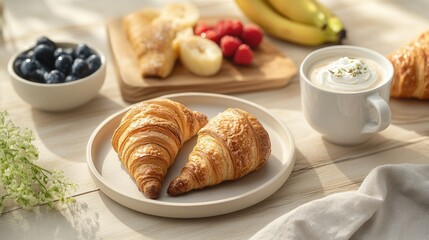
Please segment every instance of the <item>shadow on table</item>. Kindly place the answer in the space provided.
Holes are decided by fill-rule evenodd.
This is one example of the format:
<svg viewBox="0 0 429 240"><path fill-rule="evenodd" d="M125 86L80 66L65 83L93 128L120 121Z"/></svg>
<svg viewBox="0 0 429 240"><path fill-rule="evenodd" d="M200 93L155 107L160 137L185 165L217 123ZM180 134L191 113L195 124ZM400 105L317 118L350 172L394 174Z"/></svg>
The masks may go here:
<svg viewBox="0 0 429 240"><path fill-rule="evenodd" d="M84 203L77 202L68 206L62 207L58 210L49 209L47 206L36 207L33 211L21 210L17 210L3 214L12 215L11 217L3 218L0 217L0 230L3 239L33 239L55 239L74 240L78 239L93 240L101 239L96 235L100 228L98 216L97 214L92 216L88 215L88 206Z"/></svg>
<svg viewBox="0 0 429 240"><path fill-rule="evenodd" d="M335 145L323 140L329 156L330 156L334 165L340 170L343 175L347 177L355 190L357 190L370 171L379 166L389 164L414 163L427 163L427 156L407 147L408 145L421 144L423 149L427 143L422 143L424 140L413 142L406 142L393 139L389 139L379 134L364 143L356 146L341 146ZM338 152L349 152L338 158ZM349 191L351 186L345 186Z"/></svg>
<svg viewBox="0 0 429 240"><path fill-rule="evenodd" d="M85 161L86 146L91 134L102 121L112 114L124 108L103 95L98 96L85 105L73 110L65 112L50 113L32 109L32 115L39 138L50 151L64 159L71 161L81 162ZM73 159L69 157L73 155Z"/></svg>
<svg viewBox="0 0 429 240"><path fill-rule="evenodd" d="M423 136L429 136L429 105L427 100L405 99L399 99L391 98L389 104L391 109L392 115L392 124L398 127L415 132Z"/></svg>
<svg viewBox="0 0 429 240"><path fill-rule="evenodd" d="M274 109L285 110L297 111L301 111L300 96L300 91L299 78L297 74L286 86L280 87L276 89L270 89L269 95L276 96L282 96L277 98L267 97L267 91L260 91L241 93L236 94L236 96L256 103L270 110Z"/></svg>
<svg viewBox="0 0 429 240"><path fill-rule="evenodd" d="M218 230L211 232L210 239L247 239L272 221L280 216L309 201L323 197L324 193L317 173L311 167L307 159L298 151L296 151L296 166L300 167L293 170L290 176L283 186L275 193L263 201L245 209L235 212L223 215L212 217L192 219L181 219L158 217L145 214L124 207L110 199L109 197L100 192L100 197L110 212L123 224L147 238L156 239L185 239L196 236L207 237L203 233L212 228ZM170 229L165 232L164 229Z"/></svg>
<svg viewBox="0 0 429 240"><path fill-rule="evenodd" d="M429 19L429 15L427 13L427 9L429 9L429 2L427 1L412 1L392 0L381 0L385 3L382 4L388 4L397 6L399 9L410 12L410 14L414 15L418 15L420 17L425 19Z"/></svg>

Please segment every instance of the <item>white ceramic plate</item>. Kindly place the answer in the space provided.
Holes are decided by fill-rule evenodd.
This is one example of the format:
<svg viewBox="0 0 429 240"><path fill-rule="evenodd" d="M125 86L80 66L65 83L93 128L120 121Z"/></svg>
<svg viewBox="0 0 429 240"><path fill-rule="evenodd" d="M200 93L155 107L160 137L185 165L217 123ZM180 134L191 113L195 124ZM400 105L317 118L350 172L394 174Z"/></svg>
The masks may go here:
<svg viewBox="0 0 429 240"><path fill-rule="evenodd" d="M294 140L289 130L275 117L262 107L248 101L234 97L219 94L199 93L184 93L163 96L162 98L168 98L182 103L191 109L203 112L210 118L230 107L235 107L243 109L256 116L266 129L270 136L272 147L272 153L267 162L260 170L251 173L238 180L222 183L216 186L195 191L176 197L171 197L165 192L171 180L179 174L186 161L196 141L196 137L187 142L180 151L174 163L168 171L160 197L156 200L146 198L137 188L135 183L125 170L111 144L110 140L123 115L128 108L114 114L102 122L95 130L89 140L87 147L87 159L89 168L95 182L105 194L117 202L129 208L145 213L158 216L180 218L190 218L214 216L224 214L243 209L264 200L280 188L290 175L294 164Z"/></svg>

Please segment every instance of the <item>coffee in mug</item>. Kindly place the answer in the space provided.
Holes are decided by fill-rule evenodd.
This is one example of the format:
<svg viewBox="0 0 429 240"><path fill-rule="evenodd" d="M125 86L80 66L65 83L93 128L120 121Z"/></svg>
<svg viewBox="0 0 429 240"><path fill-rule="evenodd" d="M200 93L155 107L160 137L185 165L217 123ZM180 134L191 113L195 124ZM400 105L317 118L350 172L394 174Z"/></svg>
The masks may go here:
<svg viewBox="0 0 429 240"><path fill-rule="evenodd" d="M390 96L390 89L393 76L393 66L384 56L370 49L353 46L334 46L320 49L311 53L305 58L300 67L300 82L302 106L302 110L307 121L314 129L321 133L324 138L333 143L343 145L352 145L361 143L367 140L376 133L383 130L389 126L391 119L391 112L388 104Z"/></svg>

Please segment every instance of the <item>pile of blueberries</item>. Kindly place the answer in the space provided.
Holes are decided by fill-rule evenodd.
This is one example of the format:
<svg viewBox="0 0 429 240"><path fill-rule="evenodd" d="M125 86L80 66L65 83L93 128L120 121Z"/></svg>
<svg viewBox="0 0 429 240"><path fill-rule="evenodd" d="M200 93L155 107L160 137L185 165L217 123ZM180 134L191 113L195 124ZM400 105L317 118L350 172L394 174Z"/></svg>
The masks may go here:
<svg viewBox="0 0 429 240"><path fill-rule="evenodd" d="M95 72L101 65L101 59L94 51L85 44L82 43L73 48L63 48L58 46L55 42L44 36L38 38L34 47L18 56L15 60L13 66L15 72L23 78L34 82L51 84L69 82L83 78Z"/></svg>

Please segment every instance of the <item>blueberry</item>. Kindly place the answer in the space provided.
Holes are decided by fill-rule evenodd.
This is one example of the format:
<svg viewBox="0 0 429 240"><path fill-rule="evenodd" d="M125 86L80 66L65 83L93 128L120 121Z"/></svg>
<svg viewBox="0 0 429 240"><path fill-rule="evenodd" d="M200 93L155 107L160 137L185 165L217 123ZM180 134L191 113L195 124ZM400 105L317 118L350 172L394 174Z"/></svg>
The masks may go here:
<svg viewBox="0 0 429 240"><path fill-rule="evenodd" d="M31 81L41 83L45 83L45 77L48 72L44 69L39 68L37 69L27 78Z"/></svg>
<svg viewBox="0 0 429 240"><path fill-rule="evenodd" d="M94 54L90 55L87 60L89 67L89 74L91 74L95 72L101 65L101 60L99 56Z"/></svg>
<svg viewBox="0 0 429 240"><path fill-rule="evenodd" d="M24 62L24 59L20 59L18 58L14 61L13 65L13 69L16 74L22 77L24 77L20 69L20 65L21 67L23 60Z"/></svg>
<svg viewBox="0 0 429 240"><path fill-rule="evenodd" d="M13 68L16 73L22 77L23 77L20 68L20 66L23 61L28 58L31 59L33 58L34 52L31 50L32 51L24 52L18 55L13 64Z"/></svg>
<svg viewBox="0 0 429 240"><path fill-rule="evenodd" d="M25 54L27 58L33 58L34 54L34 52L35 51L31 50L25 53L23 54Z"/></svg>
<svg viewBox="0 0 429 240"><path fill-rule="evenodd" d="M89 57L92 53L91 49L85 44L81 43L80 45L79 43L75 49L74 53L76 58L80 58L85 59Z"/></svg>
<svg viewBox="0 0 429 240"><path fill-rule="evenodd" d="M43 44L39 44L41 45L37 45L34 49L34 59L38 60L41 63L48 68L51 69L54 67L54 62L55 60L53 54L54 50L49 47L50 46Z"/></svg>
<svg viewBox="0 0 429 240"><path fill-rule="evenodd" d="M73 49L71 48L57 48L54 52L54 57L57 58L61 55L70 55L73 59Z"/></svg>
<svg viewBox="0 0 429 240"><path fill-rule="evenodd" d="M66 75L65 82L69 82L74 81L79 79L79 78L73 75L68 75L67 77Z"/></svg>
<svg viewBox="0 0 429 240"><path fill-rule="evenodd" d="M36 60L30 58L26 58L21 62L20 69L19 67L20 72L24 78L26 78L32 74L37 68L38 70L38 64Z"/></svg>
<svg viewBox="0 0 429 240"><path fill-rule="evenodd" d="M55 69L55 70L50 71L48 74L45 74L45 81L47 84L51 84L60 83L64 82L65 78L65 75L60 71Z"/></svg>
<svg viewBox="0 0 429 240"><path fill-rule="evenodd" d="M20 67L22 63L27 57L27 53L21 53L21 54L17 56L13 63L13 69L19 76L23 77L23 74L21 72Z"/></svg>
<svg viewBox="0 0 429 240"><path fill-rule="evenodd" d="M46 72L46 70L42 67L38 61L30 58L25 58L27 59L23 60L19 68L20 74L20 76L28 80L36 82L40 82L40 83L44 81L44 76Z"/></svg>
<svg viewBox="0 0 429 240"><path fill-rule="evenodd" d="M80 58L76 58L73 63L72 68L71 74L80 78L87 76L89 72L89 67L88 63L84 60Z"/></svg>
<svg viewBox="0 0 429 240"><path fill-rule="evenodd" d="M49 46L52 50L56 49L56 45L55 42L54 42L45 36L41 36L43 37L39 37L36 42L36 46L43 44Z"/></svg>
<svg viewBox="0 0 429 240"><path fill-rule="evenodd" d="M56 59L55 63L55 67L58 71L59 70L65 74L67 74L70 72L73 62L73 60L71 56L66 54L62 55L61 55L57 58Z"/></svg>

